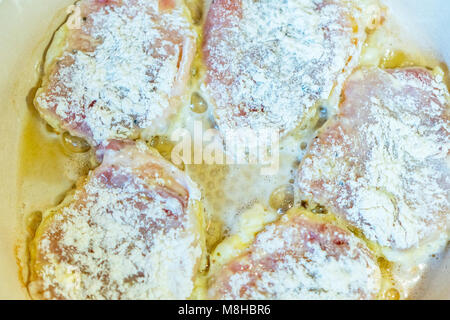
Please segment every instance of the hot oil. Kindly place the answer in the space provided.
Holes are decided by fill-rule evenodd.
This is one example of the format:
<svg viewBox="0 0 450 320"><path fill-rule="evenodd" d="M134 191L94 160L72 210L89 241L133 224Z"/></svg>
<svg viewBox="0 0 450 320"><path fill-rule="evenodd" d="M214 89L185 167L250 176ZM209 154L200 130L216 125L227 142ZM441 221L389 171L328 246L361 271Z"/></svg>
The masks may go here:
<svg viewBox="0 0 450 320"><path fill-rule="evenodd" d="M186 171L189 175L199 186L202 193L208 221L208 247L213 248L215 244L225 236L236 231L240 215L256 203L260 203L265 207L270 208L270 200L273 192L282 188L288 186L293 187L296 169L309 140L304 137L300 140L292 134L281 141L279 158L274 162L279 162L279 168L271 175L264 174L264 169L270 164L232 164L228 162L211 164L190 164L186 166ZM189 105L182 112L182 122L178 125L191 131L191 136L194 137L192 124L196 121L202 124L204 131L215 128L215 123L211 122L212 114L209 102L207 112L198 115Z"/></svg>
<svg viewBox="0 0 450 320"><path fill-rule="evenodd" d="M86 175L91 167L90 160L91 156L90 152L77 153L73 153L64 146L62 140L62 135L54 132L43 121L33 114L28 119L24 129L23 136L22 152L20 168L21 196L24 210L28 211L33 210L44 210L49 207L56 205L61 201L65 194L75 183L80 177ZM41 192L45 189L45 193Z"/></svg>
<svg viewBox="0 0 450 320"><path fill-rule="evenodd" d="M205 10L204 0L185 0L185 3L189 10L191 15L192 21L193 19L194 24L198 25L201 24L204 18L204 14Z"/></svg>

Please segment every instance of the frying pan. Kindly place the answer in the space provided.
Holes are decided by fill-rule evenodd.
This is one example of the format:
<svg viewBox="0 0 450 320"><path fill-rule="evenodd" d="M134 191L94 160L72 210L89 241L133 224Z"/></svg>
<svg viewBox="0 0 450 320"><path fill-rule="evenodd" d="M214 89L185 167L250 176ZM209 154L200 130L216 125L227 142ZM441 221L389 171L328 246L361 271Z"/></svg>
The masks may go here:
<svg viewBox="0 0 450 320"><path fill-rule="evenodd" d="M51 179L46 185L36 181L22 181L19 176L20 158L21 154L20 149L25 122L33 111L30 105L30 90L35 87L39 78L38 65L53 33L64 20L66 15L65 10L75 0L0 0L0 159L1 166L0 175L0 299L25 299L29 296L18 278L21 271L16 262L17 242L22 232L21 225L22 213L27 209L22 199L25 184L30 187L24 191L38 197L39 193L47 195L52 192ZM450 0L384 0L386 4L396 16L401 27L399 31L427 50L438 55L440 60L450 65L450 26L448 22L450 15ZM423 299L450 299L450 250L446 250L434 263L421 283L414 298ZM45 171L45 166L36 166L36 172ZM39 141L33 146L39 150Z"/></svg>

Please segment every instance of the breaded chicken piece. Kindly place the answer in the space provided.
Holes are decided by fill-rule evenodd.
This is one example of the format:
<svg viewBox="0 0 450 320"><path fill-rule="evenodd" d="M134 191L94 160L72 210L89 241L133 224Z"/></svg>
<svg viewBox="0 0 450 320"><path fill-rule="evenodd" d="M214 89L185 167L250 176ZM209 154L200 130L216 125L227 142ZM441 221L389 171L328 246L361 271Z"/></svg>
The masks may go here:
<svg viewBox="0 0 450 320"><path fill-rule="evenodd" d="M412 68L385 70L375 68L357 70L346 83L339 114L312 143L299 168L297 184L304 198L325 206L360 229L366 237L382 246L401 250L419 246L426 239L444 236L448 237L450 175L448 164L450 143L449 132L449 93L441 77L421 68Z"/></svg>
<svg viewBox="0 0 450 320"><path fill-rule="evenodd" d="M111 141L104 151L103 163L81 182L72 195L67 196L61 205L47 212L30 246L31 258L31 279L29 290L33 298L44 299L186 299L191 295L196 276L203 264L204 239L203 234L203 212L198 189L186 175L143 144L137 143Z"/></svg>
<svg viewBox="0 0 450 320"><path fill-rule="evenodd" d="M268 0L217 0L212 2L206 21L203 49L204 59L207 69L205 88L206 94L213 103L215 119L220 130L225 136L227 131L243 128L279 130L283 136L301 125L308 126L316 113L317 106L324 100L328 99L333 90L338 87L358 62L361 47L365 40L367 28L373 28L380 23L381 11L377 1L296 0L272 1Z"/></svg>
<svg viewBox="0 0 450 320"><path fill-rule="evenodd" d="M270 224L257 234L246 250L242 253L221 266L212 265L212 272L209 277L209 297L215 299L372 299L377 298L380 291L382 278L380 270L372 254L365 244L351 233L337 226L313 218L296 212L286 214L278 221Z"/></svg>
<svg viewBox="0 0 450 320"><path fill-rule="evenodd" d="M166 130L170 115L178 112L179 98L184 93L196 47L196 35L187 9L182 0L82 0L77 3L76 8L66 24L57 31L46 57L44 78L42 86L38 91L35 100L35 105L44 119L59 131L69 131L72 135L84 138L95 147L108 139L136 138L145 128L150 134Z"/></svg>

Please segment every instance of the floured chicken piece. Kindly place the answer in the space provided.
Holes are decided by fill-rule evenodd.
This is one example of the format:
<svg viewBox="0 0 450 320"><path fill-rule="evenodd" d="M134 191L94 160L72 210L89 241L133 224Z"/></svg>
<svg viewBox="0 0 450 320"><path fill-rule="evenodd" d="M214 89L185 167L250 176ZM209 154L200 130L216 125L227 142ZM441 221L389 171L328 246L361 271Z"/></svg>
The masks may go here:
<svg viewBox="0 0 450 320"><path fill-rule="evenodd" d="M313 142L299 169L297 185L305 198L325 206L359 228L367 238L383 246L395 249L406 249L416 247L430 239L448 237L450 207L449 202L450 174L448 165L450 141L449 136L449 94L441 76L421 68L412 68L385 70L375 68L359 70L353 74L346 84L339 114Z"/></svg>
<svg viewBox="0 0 450 320"><path fill-rule="evenodd" d="M375 259L365 244L351 233L341 228L299 212L290 212L282 217L279 221L267 225L251 242L246 250L236 257L219 266L212 264L208 292L209 298L219 299L373 299L378 298L382 283L382 275Z"/></svg>
<svg viewBox="0 0 450 320"><path fill-rule="evenodd" d="M215 118L219 128L225 136L227 131L241 128L278 130L284 135L301 125L306 126L315 115L318 105L329 98L333 90L339 87L345 78L358 62L362 44L366 38L366 29L372 29L381 23L381 10L377 1L295 0L282 0L278 1L264 0L215 0L211 5L205 24L205 39L203 47L204 58L207 69L205 89L207 95L214 105Z"/></svg>
<svg viewBox="0 0 450 320"><path fill-rule="evenodd" d="M191 295L196 275L203 266L204 237L203 232L203 212L198 189L186 175L143 144L113 141L104 149L104 162L83 181L79 183L78 188L57 207L47 212L30 246L31 258L31 281L28 288L33 298L44 299L186 299Z"/></svg>
<svg viewBox="0 0 450 320"><path fill-rule="evenodd" d="M84 138L95 147L108 139L137 138L144 128L153 133L166 130L169 116L178 110L179 98L183 94L196 48L196 37L187 8L181 0L83 0L78 2L74 11L67 21L57 32L46 56L45 73L42 88L38 90L34 103L44 119L60 131L68 130L72 135Z"/></svg>

